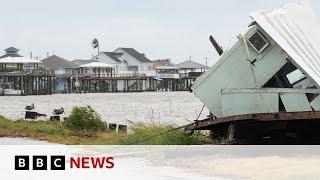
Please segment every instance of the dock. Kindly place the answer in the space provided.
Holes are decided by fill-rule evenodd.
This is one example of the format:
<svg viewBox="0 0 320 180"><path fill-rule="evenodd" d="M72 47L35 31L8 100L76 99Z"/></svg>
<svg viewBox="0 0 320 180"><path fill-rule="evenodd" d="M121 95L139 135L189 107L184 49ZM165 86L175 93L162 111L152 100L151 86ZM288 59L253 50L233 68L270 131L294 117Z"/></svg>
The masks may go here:
<svg viewBox="0 0 320 180"><path fill-rule="evenodd" d="M49 71L44 70L42 71L32 71L31 73L27 72L11 72L13 73L5 72L0 72L0 82L8 82L10 89L20 90L21 91L21 95L49 95L53 93L54 74L53 73Z"/></svg>
<svg viewBox="0 0 320 180"><path fill-rule="evenodd" d="M145 57L146 56L132 48L119 48L113 52L102 52L93 57L89 60L75 60L71 61L55 55L49 56L41 60L24 57L18 54L19 49L12 47L5 49L6 54L0 57L0 95L47 95L61 93L97 93L120 92L168 91L187 91L196 78L202 74L208 67L189 60L178 64L173 68L167 65L164 70L158 69L159 60L152 61Z"/></svg>

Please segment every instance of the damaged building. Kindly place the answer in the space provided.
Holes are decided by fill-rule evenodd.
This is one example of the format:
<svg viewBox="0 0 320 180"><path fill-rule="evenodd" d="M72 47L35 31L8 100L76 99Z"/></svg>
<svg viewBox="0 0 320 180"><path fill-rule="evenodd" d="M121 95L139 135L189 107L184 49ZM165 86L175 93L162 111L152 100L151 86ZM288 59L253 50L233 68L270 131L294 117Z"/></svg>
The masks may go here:
<svg viewBox="0 0 320 180"><path fill-rule="evenodd" d="M320 40L318 34L320 30L315 14L308 3L291 3L270 12L259 11L249 14L253 20L245 34L237 36L238 40L230 50L223 52L220 59L207 71L195 81L191 87L194 93L204 104L210 110L211 114L207 119L196 122L186 126L186 130L211 130L213 136L226 138L230 140L239 139L244 139L248 142L269 141L273 143L283 143L282 139L294 139L293 143L300 143L300 140L306 143L319 142L316 138L320 136L317 128L320 128L320 88Z"/></svg>

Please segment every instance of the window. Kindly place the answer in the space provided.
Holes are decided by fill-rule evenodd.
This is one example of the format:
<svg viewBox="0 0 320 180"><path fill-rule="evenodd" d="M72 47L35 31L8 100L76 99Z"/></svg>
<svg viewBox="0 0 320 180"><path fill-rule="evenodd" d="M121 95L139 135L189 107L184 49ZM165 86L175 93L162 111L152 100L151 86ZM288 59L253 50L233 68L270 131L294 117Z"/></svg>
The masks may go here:
<svg viewBox="0 0 320 180"><path fill-rule="evenodd" d="M269 44L267 40L263 36L261 33L257 31L258 32L256 32L249 37L248 39L252 47L259 53L261 53Z"/></svg>

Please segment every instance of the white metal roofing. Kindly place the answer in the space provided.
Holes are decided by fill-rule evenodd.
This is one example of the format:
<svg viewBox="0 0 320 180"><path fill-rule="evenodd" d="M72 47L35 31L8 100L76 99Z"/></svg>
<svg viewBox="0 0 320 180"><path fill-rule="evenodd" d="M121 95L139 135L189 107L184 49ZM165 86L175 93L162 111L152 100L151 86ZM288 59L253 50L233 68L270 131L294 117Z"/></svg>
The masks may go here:
<svg viewBox="0 0 320 180"><path fill-rule="evenodd" d="M14 63L12 64L19 63L25 64L30 63L42 63L41 61L29 58L23 57L13 57L7 56L9 57L2 58L0 59L0 63Z"/></svg>
<svg viewBox="0 0 320 180"><path fill-rule="evenodd" d="M176 65L178 68L185 69L204 69L208 68L208 67L199 63L189 60L182 62Z"/></svg>
<svg viewBox="0 0 320 180"><path fill-rule="evenodd" d="M79 66L82 67L92 68L95 67L100 67L102 68L105 67L103 68L112 67L114 66L112 65L100 62L93 62Z"/></svg>
<svg viewBox="0 0 320 180"><path fill-rule="evenodd" d="M284 5L282 8L269 12L260 11L251 13L251 16L257 23L260 26L272 37L274 41L278 43L285 52L291 57L294 64L310 78L320 87L320 35L319 37L320 28L315 15L313 11L308 2L301 3L292 3Z"/></svg>

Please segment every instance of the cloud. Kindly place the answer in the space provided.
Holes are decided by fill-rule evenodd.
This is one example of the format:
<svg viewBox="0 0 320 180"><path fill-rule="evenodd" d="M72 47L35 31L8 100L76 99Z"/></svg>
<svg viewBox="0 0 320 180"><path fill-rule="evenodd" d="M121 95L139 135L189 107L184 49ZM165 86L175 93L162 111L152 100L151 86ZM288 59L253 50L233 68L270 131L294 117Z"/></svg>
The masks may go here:
<svg viewBox="0 0 320 180"><path fill-rule="evenodd" d="M28 55L31 50L34 55L45 57L48 50L68 59L81 58L90 58L94 51L90 45L91 40L96 37L100 40L102 50L111 51L120 46L132 47L144 53L151 59L164 58L170 58L177 62L185 61L191 55L194 60L204 63L206 56L210 58L210 64L219 57L216 54L208 40L208 35L213 34L223 47L231 47L237 35L243 31L250 22L248 14L251 10L264 9L271 9L283 5L283 0L271 0L267 4L262 1L250 1L222 0L214 1L208 0L199 2L195 1L150 1L142 0L138 3L131 1L118 1L112 0L104 1L94 0L90 1L80 0L67 1L57 0L51 2L39 0L22 1L14 0L3 2L0 8L0 19L2 23L0 30L0 49L13 45L23 50L21 54ZM315 0L311 2L319 13L319 2ZM14 10L6 8L15 6ZM297 0L284 0L287 2Z"/></svg>

